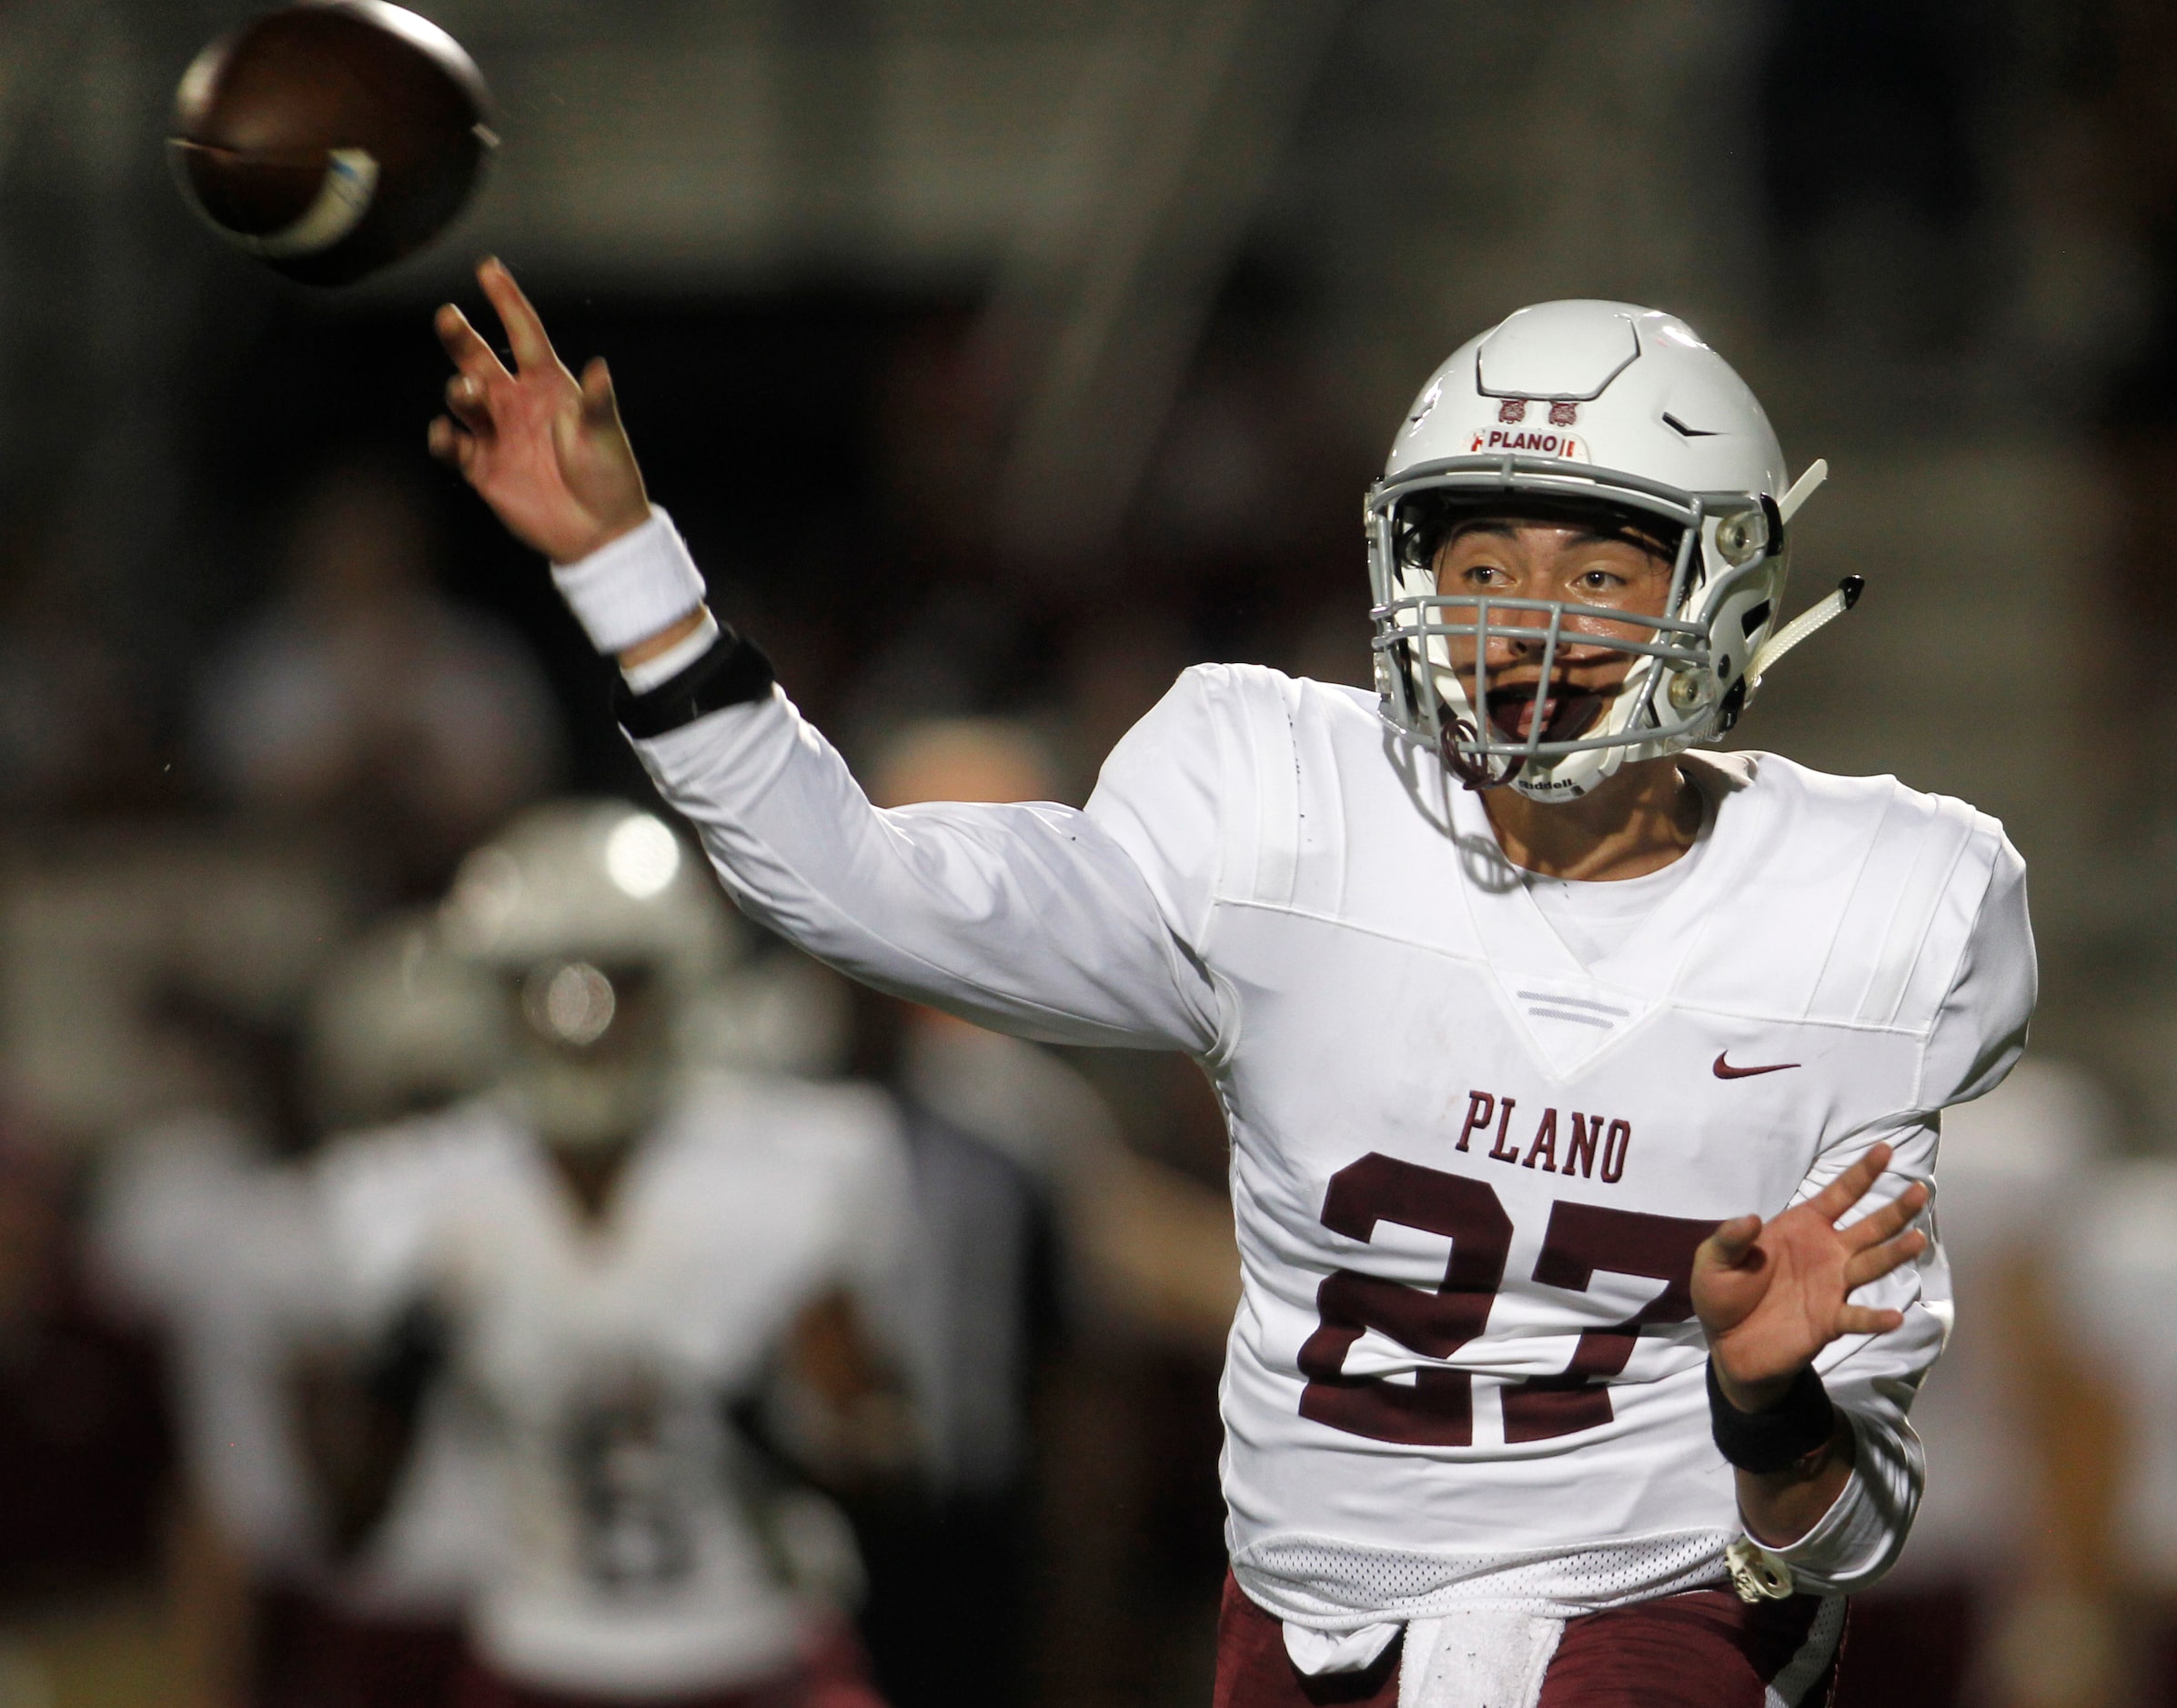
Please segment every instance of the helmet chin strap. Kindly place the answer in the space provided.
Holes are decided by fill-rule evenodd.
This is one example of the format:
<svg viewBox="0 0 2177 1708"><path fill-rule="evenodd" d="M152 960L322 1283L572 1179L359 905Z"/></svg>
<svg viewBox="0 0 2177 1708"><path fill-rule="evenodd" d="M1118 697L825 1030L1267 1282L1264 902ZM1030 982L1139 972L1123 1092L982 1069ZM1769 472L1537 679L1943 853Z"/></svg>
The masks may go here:
<svg viewBox="0 0 2177 1708"><path fill-rule="evenodd" d="M1803 612L1764 643L1750 661L1746 671L1750 691L1759 688L1765 672L1790 650L1855 606L1864 588L1864 578L1850 576L1844 578L1831 594Z"/></svg>
<svg viewBox="0 0 2177 1708"><path fill-rule="evenodd" d="M1788 525L1798 510L1826 481L1829 470L1825 458L1816 458L1777 503L1779 519Z"/></svg>
<svg viewBox="0 0 2177 1708"><path fill-rule="evenodd" d="M1438 746L1439 758L1446 769L1471 792L1480 792L1513 783L1526 764L1524 756L1510 757L1501 773L1492 773L1486 759L1474 759L1459 751L1458 741L1475 739L1476 725L1462 718L1454 718L1440 732Z"/></svg>
<svg viewBox="0 0 2177 1708"><path fill-rule="evenodd" d="M1840 582L1837 589L1769 637L1749 661L1745 674L1749 695L1759 688L1764 674L1793 648L1854 607L1865 585L1862 577L1851 576ZM1809 465L1778 502L1779 517L1786 525L1829 477L1826 459L1819 458Z"/></svg>

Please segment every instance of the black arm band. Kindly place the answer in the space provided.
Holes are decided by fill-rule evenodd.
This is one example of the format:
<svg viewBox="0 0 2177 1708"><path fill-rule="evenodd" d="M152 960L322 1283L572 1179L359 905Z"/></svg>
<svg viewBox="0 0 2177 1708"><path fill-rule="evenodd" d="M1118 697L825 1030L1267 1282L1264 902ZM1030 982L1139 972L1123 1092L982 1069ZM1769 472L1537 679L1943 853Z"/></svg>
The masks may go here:
<svg viewBox="0 0 2177 1708"><path fill-rule="evenodd" d="M1757 1473L1784 1471L1829 1442L1835 1427L1835 1411L1819 1377L1810 1365L1800 1370L1781 1401L1759 1412L1744 1412L1733 1405L1720 1390L1712 1359L1707 1366L1707 1385L1713 1440L1725 1460L1738 1468Z"/></svg>
<svg viewBox="0 0 2177 1708"><path fill-rule="evenodd" d="M771 663L759 646L722 626L719 639L700 658L669 680L646 692L635 694L622 681L614 691L614 710L620 726L632 737L646 738L664 735L711 712L767 698L776 678Z"/></svg>

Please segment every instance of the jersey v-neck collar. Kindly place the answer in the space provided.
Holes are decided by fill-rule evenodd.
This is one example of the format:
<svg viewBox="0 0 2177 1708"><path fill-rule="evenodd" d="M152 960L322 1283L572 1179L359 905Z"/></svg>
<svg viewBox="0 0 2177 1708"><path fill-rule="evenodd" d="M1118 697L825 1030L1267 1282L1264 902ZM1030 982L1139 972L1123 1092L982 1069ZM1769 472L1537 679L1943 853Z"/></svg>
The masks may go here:
<svg viewBox="0 0 2177 1708"><path fill-rule="evenodd" d="M1542 912L1521 872L1503 854L1478 793L1454 788L1449 801L1455 834L1467 859L1455 863L1465 906L1500 997L1543 1063L1558 1079L1577 1072L1633 1032L1676 992L1718 896L1734 884L1750 839L1748 811L1730 801L1749 779L1728 775L1693 779L1707 799L1706 844L1696 864L1614 952L1589 967L1575 955ZM1479 881L1466 867L1474 859L1497 861L1506 881Z"/></svg>
<svg viewBox="0 0 2177 1708"><path fill-rule="evenodd" d="M1529 871L1522 873L1523 883L1547 923L1589 973L1608 978L1611 962L1634 946L1645 924L1667 905L1670 898L1695 878L1711 849L1715 819L1714 803L1703 796L1700 824L1693 842L1671 863L1636 878L1608 881L1564 879ZM1583 927L1606 945L1597 949L1582 939Z"/></svg>

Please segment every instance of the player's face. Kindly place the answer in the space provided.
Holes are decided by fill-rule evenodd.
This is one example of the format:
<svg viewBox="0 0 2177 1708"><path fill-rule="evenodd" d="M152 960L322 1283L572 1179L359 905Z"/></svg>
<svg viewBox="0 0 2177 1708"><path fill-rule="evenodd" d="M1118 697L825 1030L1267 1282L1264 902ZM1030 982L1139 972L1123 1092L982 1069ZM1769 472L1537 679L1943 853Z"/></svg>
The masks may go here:
<svg viewBox="0 0 2177 1708"><path fill-rule="evenodd" d="M647 970L569 959L543 963L510 985L509 993L518 1018L517 1074L542 1137L556 1148L579 1150L620 1142L632 1137L654 1111L666 1076L670 1029L662 993Z"/></svg>
<svg viewBox="0 0 2177 1708"><path fill-rule="evenodd" d="M1549 600L1588 608L1566 615L1547 685L1540 678L1550 612L1491 607L1486 655L1490 721L1506 736L1526 739L1539 715L1547 739L1574 739L1597 721L1632 668L1636 655L1594 644L1595 637L1648 641L1654 631L1640 625L1611 622L1602 612L1617 609L1641 616L1664 616L1672 581L1672 563L1661 550L1627 534L1587 530L1575 526L1487 519L1463 524L1438 550L1435 569L1439 596ZM1477 697L1476 641L1469 636L1449 639L1453 663L1471 700ZM1472 619L1456 606L1444 616L1456 623Z"/></svg>

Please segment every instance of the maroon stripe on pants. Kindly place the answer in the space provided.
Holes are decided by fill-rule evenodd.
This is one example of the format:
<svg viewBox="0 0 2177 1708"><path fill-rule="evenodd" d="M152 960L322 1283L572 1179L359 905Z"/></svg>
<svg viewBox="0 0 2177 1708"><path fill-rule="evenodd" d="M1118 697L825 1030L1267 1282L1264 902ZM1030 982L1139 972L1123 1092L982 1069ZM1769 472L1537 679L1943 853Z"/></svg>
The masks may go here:
<svg viewBox="0 0 2177 1708"><path fill-rule="evenodd" d="M1568 1620L1543 1682L1538 1708L1762 1708L1769 1685L1793 1663L1810 1638L1822 1602L1812 1595L1749 1606L1729 1591L1704 1589ZM1325 1708L1325 1703L1361 1708L1396 1708L1398 1643L1366 1672L1308 1678L1293 1666L1285 1648L1281 1623L1246 1598L1228 1573L1220 1613L1214 1708ZM1802 1708L1818 1708L1831 1699L1837 1665L1834 1650L1799 1699Z"/></svg>

